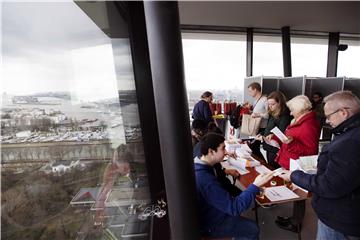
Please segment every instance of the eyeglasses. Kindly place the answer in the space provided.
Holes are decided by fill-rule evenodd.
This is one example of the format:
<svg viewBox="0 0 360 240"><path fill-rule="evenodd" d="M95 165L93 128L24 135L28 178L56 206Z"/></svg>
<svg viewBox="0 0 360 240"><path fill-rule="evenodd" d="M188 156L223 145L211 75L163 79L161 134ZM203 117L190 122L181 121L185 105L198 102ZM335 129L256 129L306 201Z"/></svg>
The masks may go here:
<svg viewBox="0 0 360 240"><path fill-rule="evenodd" d="M333 112L327 115L325 115L325 118L328 119L332 116L330 115L332 115L338 112L343 109L351 109L347 107L343 107L345 108L340 108Z"/></svg>

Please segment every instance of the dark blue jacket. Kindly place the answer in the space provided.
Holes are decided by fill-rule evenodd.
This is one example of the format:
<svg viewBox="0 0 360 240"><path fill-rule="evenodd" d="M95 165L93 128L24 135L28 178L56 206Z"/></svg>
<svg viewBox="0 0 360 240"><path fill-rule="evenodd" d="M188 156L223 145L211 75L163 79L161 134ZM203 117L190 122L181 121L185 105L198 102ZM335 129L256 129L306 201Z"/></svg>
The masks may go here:
<svg viewBox="0 0 360 240"><path fill-rule="evenodd" d="M195 104L192 115L193 120L198 119L202 120L207 124L213 121L212 116L211 110L209 104L204 100L200 100L199 102Z"/></svg>
<svg viewBox="0 0 360 240"><path fill-rule="evenodd" d="M201 232L207 232L223 221L226 215L237 216L239 215L250 207L256 195L259 191L258 187L252 184L236 198L231 197L229 193L222 187L216 178L213 167L203 164L195 163L196 186L197 190L197 199Z"/></svg>
<svg viewBox="0 0 360 240"><path fill-rule="evenodd" d="M336 137L331 142L324 147L318 158L318 170L316 175L312 175L299 171L294 171L291 175L292 182L313 193L312 205L320 220L329 227L346 235L355 236L360 237L360 113L348 119L332 130Z"/></svg>

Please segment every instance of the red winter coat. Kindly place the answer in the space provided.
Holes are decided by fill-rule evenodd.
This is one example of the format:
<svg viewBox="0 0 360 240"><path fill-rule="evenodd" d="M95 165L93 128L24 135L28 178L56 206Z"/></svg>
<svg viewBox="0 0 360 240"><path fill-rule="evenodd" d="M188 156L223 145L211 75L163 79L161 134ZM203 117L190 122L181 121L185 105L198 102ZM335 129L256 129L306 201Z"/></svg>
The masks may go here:
<svg viewBox="0 0 360 240"><path fill-rule="evenodd" d="M285 135L293 137L293 141L288 144L282 143L277 139L276 139L281 145L280 149L277 156L275 160L285 169L289 169L290 165L290 159L297 159L301 156L305 156L314 155L318 154L318 149L320 133L320 124L316 117L315 112L310 112L305 115L297 122L288 126L285 131Z"/></svg>

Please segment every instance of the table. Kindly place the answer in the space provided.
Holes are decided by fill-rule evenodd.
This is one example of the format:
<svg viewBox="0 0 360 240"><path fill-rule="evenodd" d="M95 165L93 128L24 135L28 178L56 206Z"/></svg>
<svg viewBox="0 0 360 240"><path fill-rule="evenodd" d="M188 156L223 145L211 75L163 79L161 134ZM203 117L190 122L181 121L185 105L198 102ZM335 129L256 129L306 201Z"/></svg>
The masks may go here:
<svg viewBox="0 0 360 240"><path fill-rule="evenodd" d="M258 215L257 208L260 206L293 202L297 202L303 200L305 200L311 197L311 193L303 190L299 188L293 190L291 187L291 183L286 184L282 178L276 176L271 179L264 187L274 187L269 183L272 181L276 181L276 186L280 186L285 185L296 194L300 197L299 198L280 201L271 201L264 195L257 195L255 201L255 215L256 221L258 224ZM239 185L240 188L245 189L251 184L259 173L255 169L254 167L247 167L246 169L250 172L236 179L236 185ZM263 160L253 154L251 155L262 164L271 170L275 169L269 165ZM296 227L298 227L298 239L300 240L301 238L300 224Z"/></svg>

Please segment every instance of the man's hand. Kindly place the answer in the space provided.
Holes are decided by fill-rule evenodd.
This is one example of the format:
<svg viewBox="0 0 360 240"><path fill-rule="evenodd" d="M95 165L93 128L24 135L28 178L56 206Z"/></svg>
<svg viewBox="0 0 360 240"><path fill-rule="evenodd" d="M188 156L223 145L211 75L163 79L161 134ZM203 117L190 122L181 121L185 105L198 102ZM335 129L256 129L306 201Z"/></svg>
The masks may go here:
<svg viewBox="0 0 360 240"><path fill-rule="evenodd" d="M271 179L272 179L274 173L272 172L265 174L261 174L256 177L253 183L255 185L258 187L262 187L264 185Z"/></svg>
<svg viewBox="0 0 360 240"><path fill-rule="evenodd" d="M282 170L282 171L278 176L288 182L289 182L291 181L290 176L292 172L293 171L286 170Z"/></svg>
<svg viewBox="0 0 360 240"><path fill-rule="evenodd" d="M261 117L260 113L252 113L251 116L252 118L256 118Z"/></svg>
<svg viewBox="0 0 360 240"><path fill-rule="evenodd" d="M236 178L240 176L239 172L237 170L233 169L224 169L224 172L228 175L230 175Z"/></svg>

